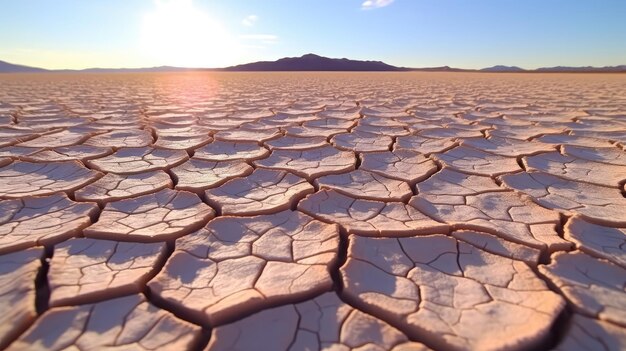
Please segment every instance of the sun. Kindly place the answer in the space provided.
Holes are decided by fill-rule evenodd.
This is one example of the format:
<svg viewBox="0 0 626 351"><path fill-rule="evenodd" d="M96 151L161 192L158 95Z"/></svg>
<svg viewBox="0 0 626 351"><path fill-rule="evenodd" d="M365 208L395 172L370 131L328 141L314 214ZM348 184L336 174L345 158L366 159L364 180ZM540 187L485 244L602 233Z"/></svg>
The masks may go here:
<svg viewBox="0 0 626 351"><path fill-rule="evenodd" d="M207 12L195 7L192 0L156 0L154 10L143 17L141 32L141 46L142 54L148 57L150 61L160 65L169 65L185 67L218 67L230 65L237 56L238 49L234 40L219 22L209 16Z"/></svg>

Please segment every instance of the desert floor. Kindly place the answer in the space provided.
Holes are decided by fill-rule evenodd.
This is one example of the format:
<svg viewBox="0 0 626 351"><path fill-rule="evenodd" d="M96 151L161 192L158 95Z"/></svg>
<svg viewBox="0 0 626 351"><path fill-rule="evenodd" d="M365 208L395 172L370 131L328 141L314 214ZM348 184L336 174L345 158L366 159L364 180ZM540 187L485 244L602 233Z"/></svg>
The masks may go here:
<svg viewBox="0 0 626 351"><path fill-rule="evenodd" d="M626 75L429 73L192 73L0 75L0 347L12 350L40 349L297 350L451 350L626 349Z"/></svg>

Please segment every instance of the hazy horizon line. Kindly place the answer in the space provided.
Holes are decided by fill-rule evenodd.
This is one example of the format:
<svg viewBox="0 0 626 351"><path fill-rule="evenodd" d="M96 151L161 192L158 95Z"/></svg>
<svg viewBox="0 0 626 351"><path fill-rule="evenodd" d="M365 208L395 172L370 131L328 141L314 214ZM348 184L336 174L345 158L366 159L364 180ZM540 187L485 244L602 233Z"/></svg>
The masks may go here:
<svg viewBox="0 0 626 351"><path fill-rule="evenodd" d="M446 64L421 66L411 66L397 65L382 60L370 59L353 59L345 57L328 57L312 53L308 53L297 56L286 56L271 60L260 60L233 64L229 66L213 67L191 66L180 66L167 64L157 65L131 66L88 66L80 68L52 68L2 60L1 61L9 64L50 71L79 71L99 69L124 70L152 69L155 68L171 68L193 70L215 70L228 68L251 63L262 62L272 62L286 58L297 58L311 54L325 58L338 59L346 59L356 61L366 61L381 62L398 68L413 69L418 69L441 68L448 67L453 69L472 70L478 70L502 66L511 68L516 67L528 71L544 68L571 67L572 68L602 68L626 66L626 63L611 65L596 66L590 65L569 65L565 64L551 65L541 65L530 68L526 68L521 65L507 64L484 65L479 68L473 67L463 67Z"/></svg>

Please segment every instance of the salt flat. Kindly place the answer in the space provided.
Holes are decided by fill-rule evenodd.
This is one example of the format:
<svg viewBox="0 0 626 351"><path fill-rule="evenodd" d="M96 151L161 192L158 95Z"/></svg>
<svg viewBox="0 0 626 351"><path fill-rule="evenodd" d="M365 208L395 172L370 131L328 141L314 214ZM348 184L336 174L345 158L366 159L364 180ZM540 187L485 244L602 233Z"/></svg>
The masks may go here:
<svg viewBox="0 0 626 351"><path fill-rule="evenodd" d="M0 309L0 347L15 350L64 349L327 350L624 350L626 341L626 75L612 74L362 73L234 73L190 72L126 74L0 74Z"/></svg>

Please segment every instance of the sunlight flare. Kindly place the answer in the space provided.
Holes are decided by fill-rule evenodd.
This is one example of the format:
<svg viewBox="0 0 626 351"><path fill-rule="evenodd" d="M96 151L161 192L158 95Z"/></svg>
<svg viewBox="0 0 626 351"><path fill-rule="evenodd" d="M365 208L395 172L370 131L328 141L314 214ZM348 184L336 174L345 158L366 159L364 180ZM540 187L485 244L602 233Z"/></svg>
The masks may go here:
<svg viewBox="0 0 626 351"><path fill-rule="evenodd" d="M141 43L144 52L151 60L160 64L190 67L214 67L226 65L236 59L239 49L235 40L221 24L202 9L195 6L192 0L157 0L153 11L145 15L142 22Z"/></svg>

